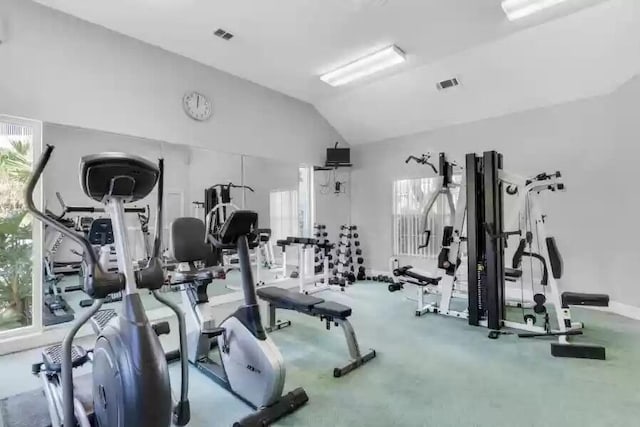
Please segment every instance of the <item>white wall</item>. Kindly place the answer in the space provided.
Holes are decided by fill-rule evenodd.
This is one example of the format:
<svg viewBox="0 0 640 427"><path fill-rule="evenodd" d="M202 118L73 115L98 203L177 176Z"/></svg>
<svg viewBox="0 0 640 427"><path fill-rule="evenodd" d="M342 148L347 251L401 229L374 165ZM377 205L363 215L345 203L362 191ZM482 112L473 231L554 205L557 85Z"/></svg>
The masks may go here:
<svg viewBox="0 0 640 427"><path fill-rule="evenodd" d="M6 40L0 47L0 112L23 117L177 143L205 147L219 151L249 154L294 161L320 162L324 160L324 147L341 138L312 106L263 87L89 23L25 0L3 0L0 4L0 18L6 25ZM183 114L181 100L187 90L198 90L214 99L214 117L205 123L194 122Z"/></svg>
<svg viewBox="0 0 640 427"><path fill-rule="evenodd" d="M497 150L504 153L504 169L524 176L544 171L562 170L568 191L546 196L547 227L549 232L555 235L565 263L565 273L562 284L564 289L609 293L614 301L640 307L640 293L632 268L640 258L640 231L635 227L640 200L637 195L636 161L640 154L640 129L637 116L640 96L640 79L635 79L610 96L581 101L551 108L530 111L507 116L353 148L354 168L352 175L352 220L361 227L363 245L369 268L386 269L392 250L392 180L430 175L423 166L404 164L407 155L444 151L454 160L463 161L464 153Z"/></svg>

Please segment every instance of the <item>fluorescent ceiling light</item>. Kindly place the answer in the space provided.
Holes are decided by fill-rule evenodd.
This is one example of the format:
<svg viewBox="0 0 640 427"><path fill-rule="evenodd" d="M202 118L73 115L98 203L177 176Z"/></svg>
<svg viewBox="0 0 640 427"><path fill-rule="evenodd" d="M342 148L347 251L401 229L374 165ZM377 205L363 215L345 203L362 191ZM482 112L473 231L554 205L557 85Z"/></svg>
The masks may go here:
<svg viewBox="0 0 640 427"><path fill-rule="evenodd" d="M502 0L502 7L509 20L512 21L525 17L543 10L557 5L566 1L567 0Z"/></svg>
<svg viewBox="0 0 640 427"><path fill-rule="evenodd" d="M404 62L406 60L404 52L396 46L392 45L377 52L354 61L335 70L320 76L320 79L331 86L340 86Z"/></svg>

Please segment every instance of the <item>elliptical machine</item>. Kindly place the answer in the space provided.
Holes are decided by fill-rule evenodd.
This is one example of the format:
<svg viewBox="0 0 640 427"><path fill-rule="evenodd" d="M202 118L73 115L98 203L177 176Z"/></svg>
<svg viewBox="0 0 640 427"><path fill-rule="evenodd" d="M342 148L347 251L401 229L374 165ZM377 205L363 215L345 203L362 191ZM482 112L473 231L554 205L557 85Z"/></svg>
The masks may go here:
<svg viewBox="0 0 640 427"><path fill-rule="evenodd" d="M282 397L285 380L285 369L283 357L275 344L267 334L262 323L249 256L249 248L258 244L255 238L255 229L258 217L256 212L237 210L230 213L216 237L209 236L209 240L218 250L237 249L240 267L244 304L217 326L206 289L214 277L214 268L197 269L194 263L203 261L212 248L201 239L206 226L198 218L178 218L171 224L171 244L175 259L179 262L189 264L190 270L173 272L175 282L185 284L186 290L183 294L183 305L187 311L188 360L202 372L249 405L258 410L233 426L267 426L303 406L308 400L306 392L300 387ZM220 362L213 361L209 356L212 346L217 345Z"/></svg>
<svg viewBox="0 0 640 427"><path fill-rule="evenodd" d="M157 293L165 281L159 256L160 251L163 186L163 161L156 165L140 157L119 153L104 153L82 157L80 179L83 190L91 199L103 203L112 220L118 261L118 272L105 271L86 237L74 232L61 222L46 215L37 209L33 201L34 189L55 148L49 145L41 157L28 183L25 194L27 207L35 218L56 229L82 246L84 250L84 290L95 301L88 311L79 315L61 344L43 350L43 362L32 366L33 373L41 377L51 419L51 427L133 427L162 427L186 425L191 417L188 396L188 362L183 360L180 401L173 404L167 362L158 337L162 333L168 333L168 323L153 326L149 323L137 289L151 290L156 299L173 310L178 319L181 353L186 352L186 332L184 315L178 306ZM153 255L145 267L134 273L127 237L124 216L124 204L139 200L150 194L157 182L158 188L157 222ZM97 335L94 349L88 351L72 343L79 329L90 320ZM122 313L119 317L114 310L100 310L104 300L110 293L124 291ZM74 377L72 369L83 365L93 361L92 374Z"/></svg>

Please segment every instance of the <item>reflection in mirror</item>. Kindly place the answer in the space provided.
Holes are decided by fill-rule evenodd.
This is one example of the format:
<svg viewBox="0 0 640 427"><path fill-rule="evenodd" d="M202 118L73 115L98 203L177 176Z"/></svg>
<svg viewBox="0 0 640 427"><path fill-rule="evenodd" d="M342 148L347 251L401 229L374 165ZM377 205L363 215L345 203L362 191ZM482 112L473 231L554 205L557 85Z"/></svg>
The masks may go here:
<svg viewBox="0 0 640 427"><path fill-rule="evenodd" d="M103 206L89 199L83 192L79 179L79 167L82 156L104 152L123 152L143 157L155 163L163 154L163 144L155 141L92 130L45 123L43 129L43 143L56 147L44 173L44 206L47 214L60 218L71 228L89 238L96 252L110 269L118 269L111 222ZM50 227L45 227L43 245L43 324L47 326L71 321L80 311L88 308L93 302L83 293L81 261L83 248ZM139 208L137 212L127 213L125 217L133 261L137 263L147 258L154 230L156 195L155 189L149 196L129 206ZM113 294L107 303L121 301L121 295Z"/></svg>
<svg viewBox="0 0 640 427"><path fill-rule="evenodd" d="M31 218L26 213L26 207L23 194L29 174L31 173L33 152L38 153L39 136L39 125L26 120L0 115L0 334L9 334L9 331L22 330L31 326L38 317L32 309L39 299L34 298L34 280L40 276L32 271L32 258L36 249L32 242L38 230L32 226Z"/></svg>
<svg viewBox="0 0 640 427"><path fill-rule="evenodd" d="M335 242L339 239L342 225L351 225L350 220L350 168L334 168L316 167L314 175L315 209L315 223L326 226L326 231L331 242Z"/></svg>
<svg viewBox="0 0 640 427"><path fill-rule="evenodd" d="M241 157L209 150L93 130L46 123L43 130L43 143L55 146L55 150L44 176L44 206L54 215L63 215L69 226L80 232L89 235L92 228L96 252L103 252L115 269L115 249L109 237L109 216L98 210L103 207L93 202L83 193L79 181L79 160L86 155L109 151L118 151L143 157L155 163L160 158L164 158L164 172L163 254L170 259L169 227L174 219L185 216L196 216L204 220L204 215L192 201L203 201L205 189L218 182L241 182ZM45 276L43 290L45 300L50 304L42 304L44 326L68 322L90 303L80 285L82 248L51 230L45 230L44 243L44 261ZM155 189L150 195L134 204L145 212L126 214L126 222L132 259L135 264L146 259L155 230L155 207L157 195ZM160 307L156 300L147 295L142 295L148 311ZM65 206L94 208L94 212L78 212L65 212ZM119 309L119 295L113 295L113 308ZM180 301L180 295L170 293L170 298ZM223 287L215 287L222 293L226 292Z"/></svg>
<svg viewBox="0 0 640 427"><path fill-rule="evenodd" d="M243 156L243 184L251 188L243 190L244 208L258 212L258 223L261 233L261 244L255 252L254 269L257 283L273 283L288 278L296 264L297 254L294 248L278 245L278 241L285 240L289 237L299 235L299 217L298 180L299 168L298 164L284 162L277 160L248 156Z"/></svg>

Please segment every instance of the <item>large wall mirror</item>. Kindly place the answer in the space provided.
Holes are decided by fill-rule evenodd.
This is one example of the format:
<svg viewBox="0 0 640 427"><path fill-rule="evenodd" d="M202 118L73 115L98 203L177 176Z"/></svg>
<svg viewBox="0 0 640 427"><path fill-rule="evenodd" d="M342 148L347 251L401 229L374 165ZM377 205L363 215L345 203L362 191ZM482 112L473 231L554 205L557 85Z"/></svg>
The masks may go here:
<svg viewBox="0 0 640 427"><path fill-rule="evenodd" d="M68 324L92 304L80 285L82 248L54 230L31 221L24 207L22 193L34 159L39 156L41 143L56 147L42 178L42 206L50 215L62 218L70 229L87 235L110 221L100 204L89 199L82 190L79 177L79 164L83 156L108 151L137 155L154 162L164 158L164 180L163 253L167 262L171 261L170 227L175 218L190 216L206 221L208 210L219 203L230 203L233 208L255 210L258 214L263 243L252 255L254 278L259 285L285 282L282 286L297 286L291 277L300 268L299 250L295 245L278 247L277 242L292 237L320 237L335 243L339 240L340 226L349 223L350 195L348 170L329 170L271 159L234 154L95 130L50 123L1 121L0 152L3 161L0 176L0 191L4 193L2 208L3 239L20 245L2 256L22 256L22 262L11 261L18 285L14 286L16 292L4 292L0 304L0 337L13 330L20 336L28 331L50 328L51 334L61 330L56 326ZM143 260L150 254L156 225L157 191L132 205L139 210L124 215L133 263ZM232 254L223 260L227 268L227 280L214 282L207 290L215 303L236 303L240 298L240 276ZM115 248L110 242L106 232L91 235L97 251L104 250L116 267ZM151 313L163 311L161 304L142 291L144 305ZM16 215L28 219L10 235L4 232ZM167 297L179 303L184 299L181 293L166 286ZM113 295L107 306L120 310L120 295ZM326 235L318 236L313 224L323 224ZM33 240L18 239L18 233L27 233ZM23 169L18 170L20 158L24 160ZM33 259L42 260L37 269ZM313 253L306 262L314 263ZM206 200L216 193L216 199ZM222 196L223 187L229 191Z"/></svg>

